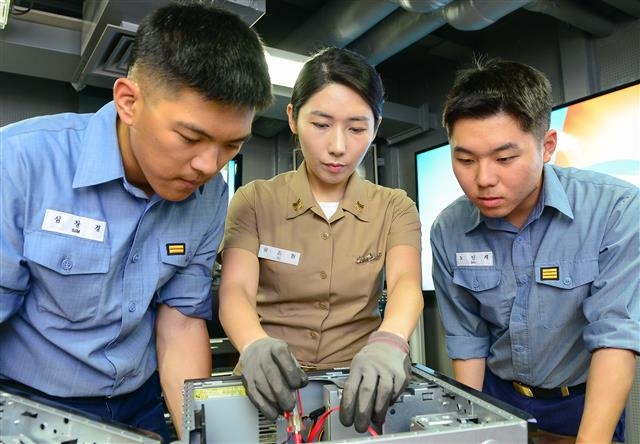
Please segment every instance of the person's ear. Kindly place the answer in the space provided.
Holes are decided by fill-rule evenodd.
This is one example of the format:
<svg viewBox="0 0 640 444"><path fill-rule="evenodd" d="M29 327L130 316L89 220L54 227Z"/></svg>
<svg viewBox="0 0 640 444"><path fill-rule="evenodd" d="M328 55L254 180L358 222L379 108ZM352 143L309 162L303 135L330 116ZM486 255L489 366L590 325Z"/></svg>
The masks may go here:
<svg viewBox="0 0 640 444"><path fill-rule="evenodd" d="M141 97L141 93L138 84L129 78L123 77L116 80L113 87L113 93L114 103L119 117L121 121L128 125L132 124L134 116L135 105Z"/></svg>
<svg viewBox="0 0 640 444"><path fill-rule="evenodd" d="M543 153L543 162L546 163L550 161L552 157L555 152L557 145L557 131L553 129L547 131L543 137L542 143Z"/></svg>
<svg viewBox="0 0 640 444"><path fill-rule="evenodd" d="M290 102L287 106L286 111L288 118L288 122L291 132L295 135L297 135L297 124L293 115L293 107L291 103Z"/></svg>

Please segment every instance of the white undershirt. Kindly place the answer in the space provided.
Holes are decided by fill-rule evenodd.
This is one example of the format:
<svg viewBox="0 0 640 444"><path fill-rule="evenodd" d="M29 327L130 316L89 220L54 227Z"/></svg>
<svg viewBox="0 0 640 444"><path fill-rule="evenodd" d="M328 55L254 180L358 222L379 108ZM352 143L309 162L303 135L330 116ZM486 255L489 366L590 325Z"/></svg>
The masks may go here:
<svg viewBox="0 0 640 444"><path fill-rule="evenodd" d="M327 219L330 219L337 209L338 205L339 205L339 201L335 201L337 202L318 202L319 205L323 211Z"/></svg>

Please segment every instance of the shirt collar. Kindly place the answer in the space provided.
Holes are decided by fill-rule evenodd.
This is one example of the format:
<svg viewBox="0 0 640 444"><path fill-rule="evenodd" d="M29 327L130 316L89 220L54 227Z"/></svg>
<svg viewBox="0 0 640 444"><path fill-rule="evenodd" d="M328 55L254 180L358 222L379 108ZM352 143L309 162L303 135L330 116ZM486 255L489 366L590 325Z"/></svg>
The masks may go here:
<svg viewBox="0 0 640 444"><path fill-rule="evenodd" d="M287 198L288 205L287 210L287 219L295 217L316 206L316 202L311 191L306 170L306 164L304 160L295 173L290 185ZM351 213L363 221L369 221L371 217L371 211L366 191L366 183L355 171L348 180L344 195L341 201L340 209Z"/></svg>
<svg viewBox="0 0 640 444"><path fill-rule="evenodd" d="M475 205L465 196L463 197L466 201L471 207L471 214L464 229L465 234L469 233L479 226L481 222L486 221L484 220L488 219L483 216Z"/></svg>
<svg viewBox="0 0 640 444"><path fill-rule="evenodd" d="M543 205L554 208L568 217L573 220L574 215L565 190L559 180L553 165L545 164L543 172L544 176L543 185Z"/></svg>
<svg viewBox="0 0 640 444"><path fill-rule="evenodd" d="M95 113L90 119L81 142L83 146L79 159L73 182L73 187L78 188L96 185L124 177L124 170L118 142L116 128L117 114L113 100Z"/></svg>
<svg viewBox="0 0 640 444"><path fill-rule="evenodd" d="M539 217L545 207L549 207L554 208L571 219L575 218L565 191L557 176L553 166L549 164L545 164L543 171L543 179L542 192L534 210L528 219L527 223ZM494 228L498 228L502 219L496 220L483 216L474 204L472 215L465 229L466 234L477 228L482 222Z"/></svg>

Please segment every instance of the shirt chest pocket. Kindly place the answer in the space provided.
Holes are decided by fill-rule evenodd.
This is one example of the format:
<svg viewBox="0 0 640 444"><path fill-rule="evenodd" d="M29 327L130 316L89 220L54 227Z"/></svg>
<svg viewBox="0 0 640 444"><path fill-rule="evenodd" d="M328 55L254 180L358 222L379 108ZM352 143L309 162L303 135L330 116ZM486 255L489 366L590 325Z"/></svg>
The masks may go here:
<svg viewBox="0 0 640 444"><path fill-rule="evenodd" d="M591 285L599 273L598 259L591 259L581 260L577 259L572 261L541 263L536 263L534 269L538 286L538 312L545 327L561 327L566 325L567 321L583 316L582 303L590 295Z"/></svg>
<svg viewBox="0 0 640 444"><path fill-rule="evenodd" d="M453 283L462 287L474 296L479 304L479 313L481 317L496 325L506 325L508 321L512 303L515 293L514 291L509 291L508 286L503 280L501 270L493 267L461 267L453 269Z"/></svg>
<svg viewBox="0 0 640 444"><path fill-rule="evenodd" d="M167 243L161 241L159 247L161 254L161 259L164 264L175 267L181 268L187 266L192 255L188 248L189 243Z"/></svg>
<svg viewBox="0 0 640 444"><path fill-rule="evenodd" d="M70 321L77 322L91 318L96 314L102 293L105 289L110 260L110 249L108 245L91 240L39 231L26 234L23 253L29 263L33 292L38 298L37 302L39 309L56 314Z"/></svg>
<svg viewBox="0 0 640 444"><path fill-rule="evenodd" d="M157 288L161 287L177 273L182 272L190 263L194 255L195 247L197 243L189 240L177 242L170 242L165 239L160 239L158 245L162 265L159 269L159 278Z"/></svg>

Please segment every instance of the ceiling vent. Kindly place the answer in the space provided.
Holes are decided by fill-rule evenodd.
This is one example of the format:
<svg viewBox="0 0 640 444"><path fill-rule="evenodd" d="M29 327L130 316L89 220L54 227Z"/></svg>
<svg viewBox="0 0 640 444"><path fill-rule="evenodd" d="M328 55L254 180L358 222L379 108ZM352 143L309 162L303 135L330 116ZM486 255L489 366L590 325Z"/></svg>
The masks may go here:
<svg viewBox="0 0 640 444"><path fill-rule="evenodd" d="M130 2L119 0L94 0L83 3L83 22L80 61L71 81L75 89L79 91L88 85L105 88L111 88L116 79L126 74L131 50L131 45L139 23L143 18L154 10L169 3L169 0L138 0ZM251 26L266 13L265 0L207 0L211 5L227 10L239 16Z"/></svg>
<svg viewBox="0 0 640 444"><path fill-rule="evenodd" d="M107 24L104 28L103 32L95 46L87 58L81 70L77 71L77 78L72 81L74 88L79 91L88 85L106 88L111 88L116 78L126 76L128 68L128 63L135 34L135 29L128 29L124 27Z"/></svg>

